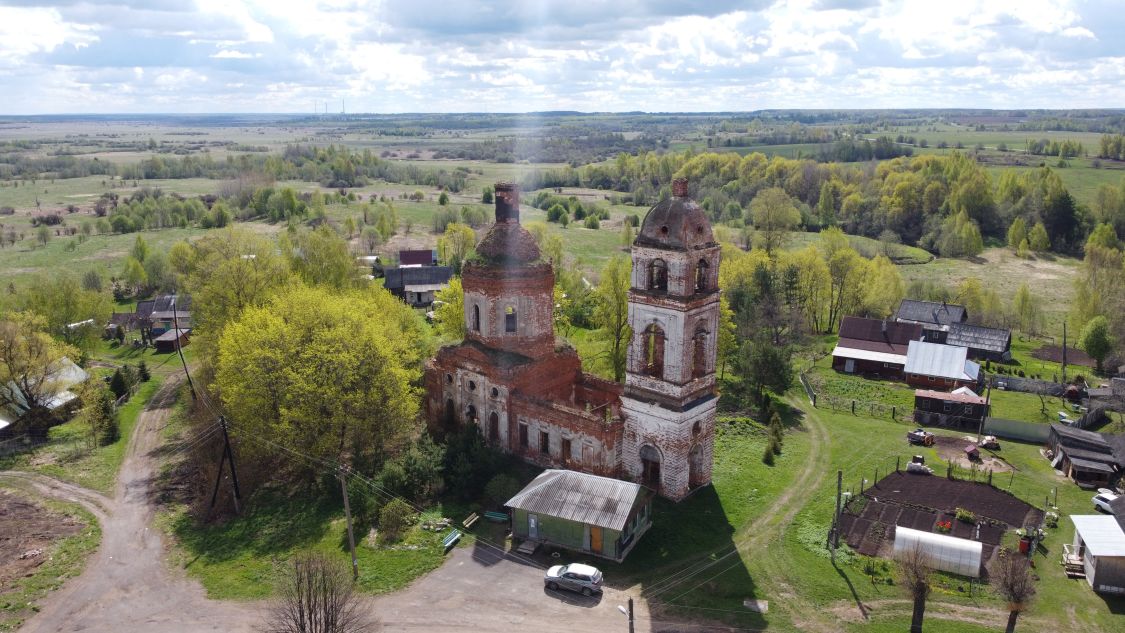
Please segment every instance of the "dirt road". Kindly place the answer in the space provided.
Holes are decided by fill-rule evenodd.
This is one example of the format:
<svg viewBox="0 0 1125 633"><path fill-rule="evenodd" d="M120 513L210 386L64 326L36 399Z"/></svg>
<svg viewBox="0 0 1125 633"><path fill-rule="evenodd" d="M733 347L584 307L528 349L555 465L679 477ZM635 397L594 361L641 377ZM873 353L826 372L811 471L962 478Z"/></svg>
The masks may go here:
<svg viewBox="0 0 1125 633"><path fill-rule="evenodd" d="M161 533L151 524L155 509L150 500L150 486L159 466L152 454L162 440L159 431L167 419L179 381L171 378L157 393L140 416L119 475L114 499L34 473L0 473L43 495L78 503L91 510L102 524L103 542L85 572L48 598L42 610L22 627L25 633L83 632L88 633L181 633L211 631L248 632L258 629L266 606L261 603L218 602L207 599L201 585L166 565ZM503 633L517 629L539 632L624 629L627 620L617 609L629 596L609 590L604 597L587 598L566 592L547 592L543 587L541 568L513 560L483 546L455 549L442 567L400 592L367 600L382 631ZM637 602L637 632L705 631L709 629L672 622L652 622L642 602Z"/></svg>
<svg viewBox="0 0 1125 633"><path fill-rule="evenodd" d="M208 601L198 583L170 574L165 564L163 544L158 530L150 525L155 511L149 500L149 488L158 466L151 454L160 442L159 429L166 420L180 380L169 379L156 394L140 416L120 471L114 498L110 499L89 491L43 477L32 476L32 485L41 493L79 503L91 510L102 523L103 540L97 553L84 572L50 597L39 614L27 622L21 630L28 633L146 631L172 633L249 630L259 618L258 607Z"/></svg>

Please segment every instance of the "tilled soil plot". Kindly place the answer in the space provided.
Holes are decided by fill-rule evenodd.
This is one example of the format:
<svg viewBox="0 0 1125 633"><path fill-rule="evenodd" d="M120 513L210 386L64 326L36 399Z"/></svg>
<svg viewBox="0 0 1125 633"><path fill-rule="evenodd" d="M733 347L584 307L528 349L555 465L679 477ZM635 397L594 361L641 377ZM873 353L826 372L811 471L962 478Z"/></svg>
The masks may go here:
<svg viewBox="0 0 1125 633"><path fill-rule="evenodd" d="M82 521L66 515L56 513L11 491L0 489L0 595L11 589L15 580L28 575L48 559L51 549L57 541L80 532L85 527Z"/></svg>

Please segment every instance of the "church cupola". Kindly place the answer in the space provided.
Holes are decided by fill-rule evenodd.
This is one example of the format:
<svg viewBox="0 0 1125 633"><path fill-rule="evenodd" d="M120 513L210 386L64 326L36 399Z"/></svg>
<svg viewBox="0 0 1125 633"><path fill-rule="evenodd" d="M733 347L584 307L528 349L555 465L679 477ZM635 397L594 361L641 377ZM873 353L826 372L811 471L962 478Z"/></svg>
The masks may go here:
<svg viewBox="0 0 1125 633"><path fill-rule="evenodd" d="M476 256L464 266L462 280L464 295L466 337L492 348L532 356L548 353L554 349L553 308L554 275L551 266L540 261L540 251L536 240L519 222L519 190L516 184L500 182L495 185L495 220L476 246Z"/></svg>

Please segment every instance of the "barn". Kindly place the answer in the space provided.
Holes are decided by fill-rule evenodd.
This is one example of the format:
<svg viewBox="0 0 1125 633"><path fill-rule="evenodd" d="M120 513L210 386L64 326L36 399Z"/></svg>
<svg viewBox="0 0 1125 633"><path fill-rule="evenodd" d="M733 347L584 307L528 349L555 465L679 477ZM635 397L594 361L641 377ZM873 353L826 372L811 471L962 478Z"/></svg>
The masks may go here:
<svg viewBox="0 0 1125 633"><path fill-rule="evenodd" d="M570 470L547 469L505 504L512 509L512 533L515 538L597 556L621 562L652 524L651 501L654 493L639 484Z"/></svg>
<svg viewBox="0 0 1125 633"><path fill-rule="evenodd" d="M848 316L841 321L838 342L833 351L833 369L847 373L859 373L897 379L902 378L909 342L922 339L923 327L918 324Z"/></svg>
<svg viewBox="0 0 1125 633"><path fill-rule="evenodd" d="M1093 488L1107 485L1118 477L1125 457L1100 433L1071 427L1056 423L1051 425L1047 442L1053 467L1072 479L1081 487Z"/></svg>

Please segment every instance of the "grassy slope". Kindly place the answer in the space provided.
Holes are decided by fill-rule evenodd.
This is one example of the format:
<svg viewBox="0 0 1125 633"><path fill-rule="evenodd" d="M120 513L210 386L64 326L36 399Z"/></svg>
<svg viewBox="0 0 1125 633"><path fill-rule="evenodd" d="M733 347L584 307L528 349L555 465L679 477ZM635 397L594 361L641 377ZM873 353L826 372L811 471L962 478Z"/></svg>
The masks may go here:
<svg viewBox="0 0 1125 633"><path fill-rule="evenodd" d="M28 491L27 499L52 511L79 518L85 526L82 531L55 543L45 562L34 570L30 575L15 579L10 588L0 594L0 631L16 631L23 621L38 611L38 603L50 592L59 588L68 579L81 573L88 557L100 544L101 528L93 515L76 504L67 504L41 499Z"/></svg>

